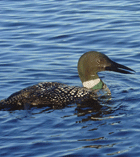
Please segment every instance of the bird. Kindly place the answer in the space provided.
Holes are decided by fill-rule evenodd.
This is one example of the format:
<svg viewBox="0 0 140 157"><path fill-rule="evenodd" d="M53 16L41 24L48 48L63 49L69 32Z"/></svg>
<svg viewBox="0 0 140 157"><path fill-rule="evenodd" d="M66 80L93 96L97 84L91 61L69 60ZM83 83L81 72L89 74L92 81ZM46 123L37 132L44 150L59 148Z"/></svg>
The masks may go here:
<svg viewBox="0 0 140 157"><path fill-rule="evenodd" d="M79 58L79 59L77 68L80 79L83 85L83 87L73 86L69 86L65 84L57 82L42 82L32 86L30 86L19 91L14 93L7 98L0 101L0 109L7 108L15 108L29 106L50 106L63 106L74 103L77 103L91 99L96 101L100 95L100 91L107 95L108 95L112 94L107 86L101 79L98 75L98 72L105 71L112 71L121 73L126 74L131 74L135 73L135 71L126 66L122 65L111 60L109 57L102 53L95 51L90 51L85 53Z"/></svg>

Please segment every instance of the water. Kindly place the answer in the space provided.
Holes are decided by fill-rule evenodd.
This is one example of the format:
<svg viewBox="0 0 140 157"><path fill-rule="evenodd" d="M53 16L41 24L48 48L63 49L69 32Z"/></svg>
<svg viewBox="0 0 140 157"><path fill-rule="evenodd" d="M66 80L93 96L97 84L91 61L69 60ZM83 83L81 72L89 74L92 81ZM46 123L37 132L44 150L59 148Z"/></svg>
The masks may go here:
<svg viewBox="0 0 140 157"><path fill-rule="evenodd" d="M140 2L127 0L121 1L100 0L96 1L86 1L70 0L60 1L50 0L46 1L42 0L27 1L1 0L0 3L0 60L0 99L4 99L14 92L31 85L44 81L54 81L64 83L71 85L82 86L77 73L77 62L80 56L85 52L92 50L99 51L107 55L113 60L130 67L137 72L133 75L125 75L112 72L106 72L100 73L100 76L110 89L112 94L112 100L102 103L96 108L93 106L80 106L73 104L62 109L51 109L47 107L39 108L33 108L29 110L0 111L0 156L10 157L15 156L21 157L28 156L42 157L51 156L102 156L111 156L115 157L128 156L139 156L140 152L139 146L140 144L140 112L139 114L140 106L139 100L140 94L139 89L140 83L139 79L140 75L139 67L140 53L139 51L140 47L139 39L140 33L140 22L139 18L140 12Z"/></svg>

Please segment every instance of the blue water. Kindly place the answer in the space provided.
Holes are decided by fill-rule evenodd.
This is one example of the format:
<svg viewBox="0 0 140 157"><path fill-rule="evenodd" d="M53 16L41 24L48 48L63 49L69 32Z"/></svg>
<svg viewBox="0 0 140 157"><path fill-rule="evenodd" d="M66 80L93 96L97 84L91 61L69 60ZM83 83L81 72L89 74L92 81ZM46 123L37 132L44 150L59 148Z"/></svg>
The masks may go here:
<svg viewBox="0 0 140 157"><path fill-rule="evenodd" d="M63 1L47 0L35 0L31 1L25 0L20 1L10 0L0 0L0 83L0 99L6 98L11 94L25 87L44 81L54 81L64 83L71 85L82 86L77 71L77 63L80 56L87 51L94 50L101 52L109 56L112 60L130 67L137 72L132 75L125 75L112 72L101 72L100 76L110 89L112 94L112 100L102 103L99 109L89 106L80 106L73 104L62 109L51 109L47 107L37 108L32 108L28 110L4 111L0 111L0 156L9 157L22 157L71 156L93 156L100 157L108 156L119 157L132 156L139 157L140 151L140 104L139 100L140 94L139 88L140 84L139 80L140 76L139 64L140 58L140 2L136 0L132 1L128 0L121 1L116 0L92 1L67 0Z"/></svg>

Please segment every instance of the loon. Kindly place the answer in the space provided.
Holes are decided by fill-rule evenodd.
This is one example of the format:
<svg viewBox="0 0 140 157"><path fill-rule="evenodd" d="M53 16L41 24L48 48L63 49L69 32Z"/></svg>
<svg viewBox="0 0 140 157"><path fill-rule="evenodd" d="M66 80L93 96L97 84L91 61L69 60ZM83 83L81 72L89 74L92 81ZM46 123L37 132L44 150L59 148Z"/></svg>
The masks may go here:
<svg viewBox="0 0 140 157"><path fill-rule="evenodd" d="M71 86L66 85L66 84L54 82L42 82L37 84L23 89L11 95L6 99L1 100L0 103L0 109L7 108L15 108L21 106L23 107L27 105L34 106L48 105L57 106L63 106L67 104L77 103L77 102L86 100L90 99L97 100L98 94L97 94L101 89L109 95L111 94L109 89L108 88L98 76L98 72L103 71L113 71L126 74L131 74L135 72L135 71L123 65L117 63L108 58L106 55L99 52L94 51L90 51L88 52L87 52L81 56L78 62L78 73L80 78L83 85L83 87Z"/></svg>

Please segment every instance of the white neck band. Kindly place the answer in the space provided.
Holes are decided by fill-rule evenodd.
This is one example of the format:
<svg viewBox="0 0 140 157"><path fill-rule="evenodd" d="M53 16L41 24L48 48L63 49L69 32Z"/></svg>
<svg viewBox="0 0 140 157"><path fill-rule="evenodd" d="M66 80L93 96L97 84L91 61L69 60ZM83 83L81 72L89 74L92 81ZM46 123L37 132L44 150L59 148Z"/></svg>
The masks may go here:
<svg viewBox="0 0 140 157"><path fill-rule="evenodd" d="M91 80L83 82L83 86L89 89L92 88L100 82L100 79L98 78L94 80Z"/></svg>

